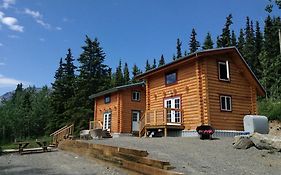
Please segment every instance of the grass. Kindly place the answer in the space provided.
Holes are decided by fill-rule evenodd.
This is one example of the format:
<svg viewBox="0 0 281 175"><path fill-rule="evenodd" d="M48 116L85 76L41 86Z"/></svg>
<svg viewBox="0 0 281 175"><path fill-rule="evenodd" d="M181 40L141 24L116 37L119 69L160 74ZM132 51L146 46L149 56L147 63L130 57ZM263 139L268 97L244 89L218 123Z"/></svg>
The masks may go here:
<svg viewBox="0 0 281 175"><path fill-rule="evenodd" d="M258 105L259 113L260 115L264 115L268 117L269 120L277 120L281 121L281 100L271 100L273 99L265 100L266 99L259 101Z"/></svg>
<svg viewBox="0 0 281 175"><path fill-rule="evenodd" d="M0 146L0 150L2 147L2 151L4 149L18 149L18 145L15 143L6 143L8 144L4 144ZM29 145L25 148L35 148L40 146L36 143L36 140L36 139L28 139L26 140L21 140L24 142L29 142ZM47 136L43 136L45 137L41 137L37 139L37 140L43 141L47 141L48 142L47 144L51 143L51 137Z"/></svg>

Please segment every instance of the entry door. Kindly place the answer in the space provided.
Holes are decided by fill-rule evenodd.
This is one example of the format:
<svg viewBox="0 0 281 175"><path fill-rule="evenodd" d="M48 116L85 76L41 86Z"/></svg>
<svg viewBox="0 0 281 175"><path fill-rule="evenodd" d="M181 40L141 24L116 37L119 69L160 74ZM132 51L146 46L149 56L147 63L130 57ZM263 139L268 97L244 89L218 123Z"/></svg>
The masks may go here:
<svg viewBox="0 0 281 175"><path fill-rule="evenodd" d="M176 109L180 109L180 97L175 97L173 98L169 98L164 100L164 107L167 108L167 122L170 123L168 122L175 123L180 123L181 121L181 114L179 110Z"/></svg>
<svg viewBox="0 0 281 175"><path fill-rule="evenodd" d="M111 126L111 113L109 112L105 113L104 112L103 125L103 130L110 130Z"/></svg>
<svg viewBox="0 0 281 175"><path fill-rule="evenodd" d="M139 126L140 112L138 111L133 111L132 114L132 131L139 131Z"/></svg>

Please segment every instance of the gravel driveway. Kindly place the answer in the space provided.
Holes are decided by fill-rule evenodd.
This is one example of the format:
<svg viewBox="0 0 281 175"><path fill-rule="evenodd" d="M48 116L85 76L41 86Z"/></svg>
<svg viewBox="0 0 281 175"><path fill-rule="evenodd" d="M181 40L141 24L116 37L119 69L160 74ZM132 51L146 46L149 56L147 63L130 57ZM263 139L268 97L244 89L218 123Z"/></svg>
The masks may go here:
<svg viewBox="0 0 281 175"><path fill-rule="evenodd" d="M53 152L21 155L17 154L9 154L0 156L0 175L20 175L18 174L27 175L39 175L43 174L54 175L96 175L94 174L101 175L118 175L131 174L124 170L119 169L106 164L106 162L102 162L97 160L90 160L71 153L66 152L62 151Z"/></svg>
<svg viewBox="0 0 281 175"><path fill-rule="evenodd" d="M258 150L253 147L247 150L237 150L232 147L233 138L224 138L213 140L201 140L197 138L170 137L164 138L147 138L125 137L119 137L119 138L96 140L91 140L88 142L103 144L146 150L149 152L149 157L162 160L170 161L171 165L176 167L175 171L183 172L187 174L206 174L223 175L227 174L238 175L281 175L281 152L270 153L264 150Z"/></svg>

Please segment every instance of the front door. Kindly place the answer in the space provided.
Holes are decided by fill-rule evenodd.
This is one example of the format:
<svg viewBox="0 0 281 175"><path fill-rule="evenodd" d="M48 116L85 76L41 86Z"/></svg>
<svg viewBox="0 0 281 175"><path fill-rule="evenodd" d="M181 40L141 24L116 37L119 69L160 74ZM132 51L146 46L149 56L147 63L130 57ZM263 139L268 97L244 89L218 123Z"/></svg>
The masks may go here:
<svg viewBox="0 0 281 175"><path fill-rule="evenodd" d="M140 112L138 111L132 111L132 131L134 132L135 131L139 131L139 126Z"/></svg>
<svg viewBox="0 0 281 175"><path fill-rule="evenodd" d="M181 121L181 114L179 110L180 108L180 97L172 97L174 98L169 98L164 100L164 106L167 110L167 122L170 123L180 123Z"/></svg>
<svg viewBox="0 0 281 175"><path fill-rule="evenodd" d="M111 126L111 113L110 112L106 112L105 114L104 112L103 125L103 130L110 130Z"/></svg>

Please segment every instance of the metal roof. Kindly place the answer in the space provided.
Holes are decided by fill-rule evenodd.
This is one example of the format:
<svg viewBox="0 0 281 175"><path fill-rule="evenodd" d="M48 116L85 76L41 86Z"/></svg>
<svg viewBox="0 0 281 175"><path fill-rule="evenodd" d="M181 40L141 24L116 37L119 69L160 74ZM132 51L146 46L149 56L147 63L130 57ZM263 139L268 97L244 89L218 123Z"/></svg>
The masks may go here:
<svg viewBox="0 0 281 175"><path fill-rule="evenodd" d="M129 84L115 87L104 91L98 92L100 93L93 94L89 96L89 99L93 99L97 97L98 97L112 93L117 92L117 91L132 87L137 86L145 85L145 83L143 82L139 82L137 83Z"/></svg>

